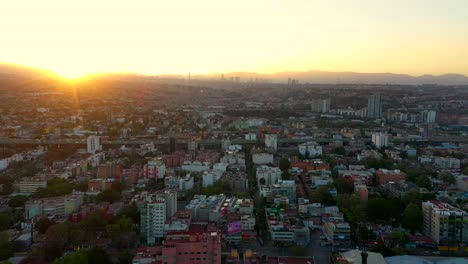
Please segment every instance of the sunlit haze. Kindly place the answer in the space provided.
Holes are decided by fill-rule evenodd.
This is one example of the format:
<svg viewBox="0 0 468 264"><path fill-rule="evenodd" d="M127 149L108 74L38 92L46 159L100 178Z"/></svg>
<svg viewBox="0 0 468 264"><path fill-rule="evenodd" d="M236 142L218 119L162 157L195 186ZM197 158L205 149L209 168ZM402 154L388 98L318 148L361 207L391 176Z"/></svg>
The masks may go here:
<svg viewBox="0 0 468 264"><path fill-rule="evenodd" d="M411 75L455 73L468 74L468 0L404 0L382 1L378 0L340 1L246 1L153 1L45 1L3 1L0 10L0 61L40 67L54 71L64 76L73 77L95 72L126 71L154 74L175 73L179 74L239 71L273 72L295 70L299 71L315 69L331 71L380 72L406 73Z"/></svg>

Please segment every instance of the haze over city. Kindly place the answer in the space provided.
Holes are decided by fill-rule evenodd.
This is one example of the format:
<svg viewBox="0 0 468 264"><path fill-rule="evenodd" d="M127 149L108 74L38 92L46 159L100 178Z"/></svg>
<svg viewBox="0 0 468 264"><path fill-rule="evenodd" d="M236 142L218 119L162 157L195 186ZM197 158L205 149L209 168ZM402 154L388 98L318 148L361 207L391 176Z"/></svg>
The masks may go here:
<svg viewBox="0 0 468 264"><path fill-rule="evenodd" d="M227 3L216 1L54 1L27 1L22 0L3 3L0 12L1 48L0 61L48 69L66 77L77 77L96 72L132 72L150 74L216 73L242 71L264 73L317 70L341 72L348 71L367 73L381 73L386 72L416 75L430 74L439 75L449 73L468 74L468 18L466 14L468 3L461 0L365 1L238 1Z"/></svg>

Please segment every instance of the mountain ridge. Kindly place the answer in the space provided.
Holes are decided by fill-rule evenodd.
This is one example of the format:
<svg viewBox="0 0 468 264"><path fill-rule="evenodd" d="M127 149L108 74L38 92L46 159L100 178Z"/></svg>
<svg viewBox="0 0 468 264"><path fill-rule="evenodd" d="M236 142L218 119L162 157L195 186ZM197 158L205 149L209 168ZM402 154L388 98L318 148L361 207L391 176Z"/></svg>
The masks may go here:
<svg viewBox="0 0 468 264"><path fill-rule="evenodd" d="M236 71L225 73L195 74L190 77L197 80L221 80L221 75L223 74L225 78L235 77L239 77L244 81L255 78L274 81L274 82L287 83L288 78L299 80L300 83L323 84L389 84L412 85L434 84L441 85L468 85L468 77L464 75L455 73L448 73L439 75L427 74L416 76L405 74L385 72L386 73L365 73L350 71L337 72L317 70L310 70L308 71L285 71L273 73L263 73ZM0 63L0 79L9 79L17 77L32 75L39 75L50 74L52 78L58 76L51 71L38 68L14 64L4 63ZM177 74L160 74L158 75L149 75L161 78L176 79L184 79L188 76ZM114 73L95 73L88 76L99 75L109 75ZM143 74L133 73L133 75L145 75ZM114 74L120 74L118 71Z"/></svg>

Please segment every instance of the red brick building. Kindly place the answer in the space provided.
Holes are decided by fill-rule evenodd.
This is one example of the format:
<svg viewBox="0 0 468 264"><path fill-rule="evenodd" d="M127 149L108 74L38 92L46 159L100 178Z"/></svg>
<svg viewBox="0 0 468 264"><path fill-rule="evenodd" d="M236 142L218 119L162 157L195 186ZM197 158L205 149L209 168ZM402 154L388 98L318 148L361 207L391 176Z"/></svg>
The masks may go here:
<svg viewBox="0 0 468 264"><path fill-rule="evenodd" d="M380 169L376 172L376 176L379 184L385 184L391 182L398 182L404 180L406 180L406 175L405 173L400 171L401 170L394 170Z"/></svg>

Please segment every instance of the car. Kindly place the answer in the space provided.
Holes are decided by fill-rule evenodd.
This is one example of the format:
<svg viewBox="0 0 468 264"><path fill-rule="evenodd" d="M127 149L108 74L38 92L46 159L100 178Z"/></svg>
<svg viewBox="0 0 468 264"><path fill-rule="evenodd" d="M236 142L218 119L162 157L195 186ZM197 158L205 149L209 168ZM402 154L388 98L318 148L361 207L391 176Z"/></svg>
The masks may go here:
<svg viewBox="0 0 468 264"><path fill-rule="evenodd" d="M326 241L327 239L327 237L325 236L320 236L320 239Z"/></svg>
<svg viewBox="0 0 468 264"><path fill-rule="evenodd" d="M321 247L328 246L331 244L329 242L320 242L320 245Z"/></svg>

